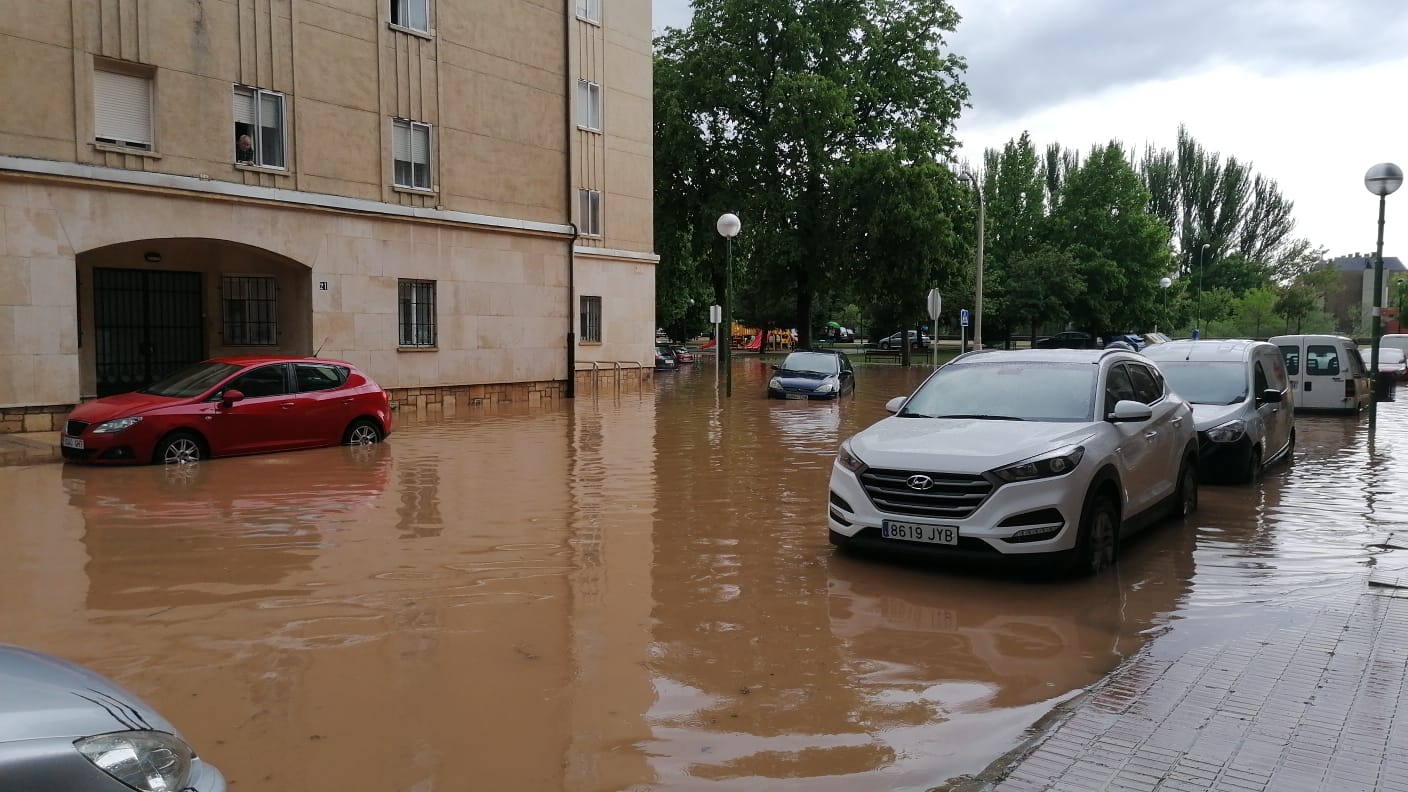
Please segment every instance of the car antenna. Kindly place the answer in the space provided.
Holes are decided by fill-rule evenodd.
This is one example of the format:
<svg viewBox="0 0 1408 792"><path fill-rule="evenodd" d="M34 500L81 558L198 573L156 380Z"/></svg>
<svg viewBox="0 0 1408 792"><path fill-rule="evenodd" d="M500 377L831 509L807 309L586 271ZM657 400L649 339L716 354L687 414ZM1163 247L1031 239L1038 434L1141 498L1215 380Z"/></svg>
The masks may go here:
<svg viewBox="0 0 1408 792"><path fill-rule="evenodd" d="M326 337L323 341L315 351L311 357L317 358L320 354L321 350L326 344L330 337Z"/></svg>

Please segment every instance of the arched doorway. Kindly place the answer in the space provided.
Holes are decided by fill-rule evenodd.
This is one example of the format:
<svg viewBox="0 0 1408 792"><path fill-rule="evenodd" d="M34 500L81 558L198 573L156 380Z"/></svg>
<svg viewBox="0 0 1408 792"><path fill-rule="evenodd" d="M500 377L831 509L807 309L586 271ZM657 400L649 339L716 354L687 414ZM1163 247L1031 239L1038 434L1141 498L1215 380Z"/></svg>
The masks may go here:
<svg viewBox="0 0 1408 792"><path fill-rule="evenodd" d="M145 239L109 245L76 256L80 308L79 327L82 390L85 395L105 396L135 390L185 366L215 356L242 354L306 354L311 352L311 308L309 268L276 253L239 243L205 238Z"/></svg>

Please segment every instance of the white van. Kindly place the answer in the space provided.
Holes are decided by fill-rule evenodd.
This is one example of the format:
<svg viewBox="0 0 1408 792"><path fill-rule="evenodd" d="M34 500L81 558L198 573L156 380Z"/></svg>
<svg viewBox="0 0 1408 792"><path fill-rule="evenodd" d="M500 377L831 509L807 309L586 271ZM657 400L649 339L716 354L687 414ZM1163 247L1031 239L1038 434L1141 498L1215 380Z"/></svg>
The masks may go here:
<svg viewBox="0 0 1408 792"><path fill-rule="evenodd" d="M1395 333L1397 334L1383 334L1380 338L1380 349L1387 348L1394 348L1403 352L1406 358L1408 355L1408 334Z"/></svg>
<svg viewBox="0 0 1408 792"><path fill-rule="evenodd" d="M1294 400L1282 351L1272 343L1248 340L1175 340L1143 348L1143 355L1156 362L1170 388L1190 403L1199 440L1200 478L1219 476L1240 482L1256 480L1264 465L1290 458L1295 443Z"/></svg>
<svg viewBox="0 0 1408 792"><path fill-rule="evenodd" d="M1303 410L1341 411L1355 413L1365 408L1372 397L1371 384L1367 370L1353 340L1347 337L1330 335L1285 335L1273 337L1268 341L1281 348L1297 407Z"/></svg>

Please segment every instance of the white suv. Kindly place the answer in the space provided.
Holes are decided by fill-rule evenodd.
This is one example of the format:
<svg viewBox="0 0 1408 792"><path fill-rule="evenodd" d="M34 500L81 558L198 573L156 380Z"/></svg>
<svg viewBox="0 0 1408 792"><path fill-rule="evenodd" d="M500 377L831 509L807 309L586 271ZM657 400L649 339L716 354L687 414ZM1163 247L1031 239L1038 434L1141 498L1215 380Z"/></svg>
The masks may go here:
<svg viewBox="0 0 1408 792"><path fill-rule="evenodd" d="M934 372L911 396L892 399L885 407L895 413L848 439L840 448L831 474L828 522L831 542L841 548L876 549L954 557L1060 557L1075 573L1092 574L1115 561L1121 538L1167 513L1185 516L1197 508L1198 446L1190 405L1168 388L1158 368L1140 355L1120 350L1055 350L979 351L963 355Z"/></svg>

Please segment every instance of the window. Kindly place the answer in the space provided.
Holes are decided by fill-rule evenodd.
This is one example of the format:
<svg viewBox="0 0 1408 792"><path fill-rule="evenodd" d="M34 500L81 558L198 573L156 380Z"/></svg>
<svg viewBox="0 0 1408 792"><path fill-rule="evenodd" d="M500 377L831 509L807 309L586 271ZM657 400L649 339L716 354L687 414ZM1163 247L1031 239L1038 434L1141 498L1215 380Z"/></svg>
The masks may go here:
<svg viewBox="0 0 1408 792"><path fill-rule="evenodd" d="M94 73L94 116L95 140L101 143L147 151L153 150L152 95L152 80L148 77L97 69Z"/></svg>
<svg viewBox="0 0 1408 792"><path fill-rule="evenodd" d="M430 174L430 125L402 119L394 119L393 124L393 140L394 184L399 187L415 189L430 190L432 186Z"/></svg>
<svg viewBox="0 0 1408 792"><path fill-rule="evenodd" d="M434 347L436 343L436 281L400 279L398 283L399 295L399 345L405 347Z"/></svg>
<svg viewBox="0 0 1408 792"><path fill-rule="evenodd" d="M578 103L579 125L583 128L594 131L601 131L601 88L599 84L585 80L578 80Z"/></svg>
<svg viewBox="0 0 1408 792"><path fill-rule="evenodd" d="M590 22L599 24L601 20L601 0L577 0L576 5L576 13L579 18Z"/></svg>
<svg viewBox="0 0 1408 792"><path fill-rule="evenodd" d="M1338 348L1328 345L1308 345L1306 351L1306 375L1338 375L1340 371Z"/></svg>
<svg viewBox="0 0 1408 792"><path fill-rule="evenodd" d="M1282 346L1281 349L1286 365L1288 375L1295 375L1299 374L1299 359L1300 355L1298 347L1292 346Z"/></svg>
<svg viewBox="0 0 1408 792"><path fill-rule="evenodd" d="M269 346L277 344L277 284L275 278L266 276L224 276L222 283L223 330L225 345L258 345Z"/></svg>
<svg viewBox="0 0 1408 792"><path fill-rule="evenodd" d="M1117 402L1125 400L1137 400L1136 392L1133 384L1130 379L1125 364L1111 368L1107 376L1105 408L1104 413L1108 415L1113 412Z"/></svg>
<svg viewBox="0 0 1408 792"><path fill-rule="evenodd" d="M224 390L238 390L247 398L255 398L281 396L290 393L287 375L287 364L281 363L254 369L232 380Z"/></svg>
<svg viewBox="0 0 1408 792"><path fill-rule="evenodd" d="M429 0L390 0L391 6L391 23L396 26L427 33L430 31L429 18Z"/></svg>
<svg viewBox="0 0 1408 792"><path fill-rule="evenodd" d="M602 298L598 296L581 296L580 301L581 320L580 339L585 342L600 342L602 338Z"/></svg>
<svg viewBox="0 0 1408 792"><path fill-rule="evenodd" d="M1130 364L1126 367L1136 390L1136 396L1139 401L1151 405L1163 398L1163 391L1162 384L1156 378L1150 369L1142 365Z"/></svg>
<svg viewBox="0 0 1408 792"><path fill-rule="evenodd" d="M295 368L295 376L298 392L311 392L327 390L339 387L346 382L349 373L346 368L330 364L296 363Z"/></svg>
<svg viewBox="0 0 1408 792"><path fill-rule="evenodd" d="M284 95L275 92L245 87L235 87L233 107L235 148L235 163L240 164L279 168L286 168L285 153L285 128Z"/></svg>
<svg viewBox="0 0 1408 792"><path fill-rule="evenodd" d="M583 236L598 237L602 235L601 200L601 191L581 189L579 193L579 231Z"/></svg>

